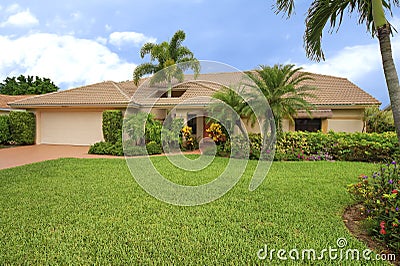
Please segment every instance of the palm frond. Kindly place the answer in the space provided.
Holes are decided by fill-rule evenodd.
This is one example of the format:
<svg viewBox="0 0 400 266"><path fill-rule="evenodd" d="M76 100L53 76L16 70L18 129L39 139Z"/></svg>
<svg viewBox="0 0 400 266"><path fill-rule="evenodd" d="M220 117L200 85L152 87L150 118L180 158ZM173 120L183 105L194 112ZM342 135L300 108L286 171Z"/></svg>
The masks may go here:
<svg viewBox="0 0 400 266"><path fill-rule="evenodd" d="M295 9L294 0L276 0L276 2L273 6L274 9L276 14L283 12L284 13L289 17L294 13Z"/></svg>
<svg viewBox="0 0 400 266"><path fill-rule="evenodd" d="M170 42L169 43L169 56L176 61L177 61L178 56L179 52L179 48L180 48L183 41L185 40L186 36L183 30L178 30L173 36Z"/></svg>

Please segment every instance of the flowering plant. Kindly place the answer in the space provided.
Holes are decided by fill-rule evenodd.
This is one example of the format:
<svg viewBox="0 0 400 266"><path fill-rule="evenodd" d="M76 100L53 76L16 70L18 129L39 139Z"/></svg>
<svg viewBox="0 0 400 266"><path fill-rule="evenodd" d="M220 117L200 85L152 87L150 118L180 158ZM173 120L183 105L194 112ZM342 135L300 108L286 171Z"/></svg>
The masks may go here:
<svg viewBox="0 0 400 266"><path fill-rule="evenodd" d="M207 132L209 137L211 138L218 144L226 141L226 135L223 133L221 125L218 123L213 123L206 129L206 133Z"/></svg>
<svg viewBox="0 0 400 266"><path fill-rule="evenodd" d="M192 128L186 125L181 129L182 135L184 139L184 142L185 148L192 150L194 147L194 139L192 135Z"/></svg>
<svg viewBox="0 0 400 266"><path fill-rule="evenodd" d="M361 201L363 206L361 212L372 220L372 232L381 239L389 246L396 250L400 250L400 226L400 196L397 194L400 187L400 172L396 162L394 161L382 166L378 172L374 172L371 176L363 175L359 175L359 183L348 185L348 191L353 195L355 199Z"/></svg>

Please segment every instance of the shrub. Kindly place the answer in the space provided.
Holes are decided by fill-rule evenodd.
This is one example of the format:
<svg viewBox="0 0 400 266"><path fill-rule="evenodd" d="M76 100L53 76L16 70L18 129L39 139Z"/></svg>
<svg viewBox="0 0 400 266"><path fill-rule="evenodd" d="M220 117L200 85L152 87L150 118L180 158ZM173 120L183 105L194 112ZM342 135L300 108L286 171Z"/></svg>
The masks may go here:
<svg viewBox="0 0 400 266"><path fill-rule="evenodd" d="M104 139L106 142L115 143L119 141L122 141L122 132L123 118L122 111L118 110L108 110L103 112L102 123L102 127L103 135Z"/></svg>
<svg viewBox="0 0 400 266"><path fill-rule="evenodd" d="M162 134L163 138L162 140L164 148L166 148L182 146L182 134L181 129L183 128L184 124L184 123L183 119L177 118L179 119L168 120L164 122L164 126L162 128Z"/></svg>
<svg viewBox="0 0 400 266"><path fill-rule="evenodd" d="M136 144L140 145L151 141L155 141L157 143L161 144L161 135L162 125L160 121L156 120L152 114L148 114L144 112L137 112L139 113L132 114L126 117L124 123L124 132L126 132L131 140L134 140Z"/></svg>
<svg viewBox="0 0 400 266"><path fill-rule="evenodd" d="M339 133L329 132L327 135L320 132L285 132L279 134L277 138L275 154L274 160L297 161L307 160L312 161L317 161L324 160L329 161L333 160L352 161L377 162L386 162L400 157L400 151L395 132L377 133ZM230 153L232 157L243 157L246 146L246 139L242 136L234 136L225 143L218 143L217 155L222 156L226 156ZM250 142L249 159L259 159L261 155L261 151L263 140L260 134L255 134L251 133L248 137ZM232 142L236 144L234 148L231 147Z"/></svg>
<svg viewBox="0 0 400 266"><path fill-rule="evenodd" d="M162 153L162 149L161 144L154 142L156 141L152 141L146 144L147 153L150 155L156 154L160 154Z"/></svg>
<svg viewBox="0 0 400 266"><path fill-rule="evenodd" d="M400 197L399 193L400 187L400 171L395 161L392 162L381 167L379 171L374 173L370 176L364 175L359 176L359 183L348 185L348 190L357 201L361 201L363 206L361 211L368 219L364 226L368 226L367 231L383 241L390 247L395 250L400 250Z"/></svg>
<svg viewBox="0 0 400 266"><path fill-rule="evenodd" d="M36 126L35 115L31 112L12 111L9 115L9 121L11 137L11 140L17 144L34 144L35 142Z"/></svg>
<svg viewBox="0 0 400 266"><path fill-rule="evenodd" d="M153 115L150 114L147 120L145 128L145 133L146 143L152 142L153 141L161 145L161 137L162 123L159 121L154 119Z"/></svg>
<svg viewBox="0 0 400 266"><path fill-rule="evenodd" d="M192 128L186 125L181 130L183 140L182 141L182 148L185 150L193 150L195 145L194 141L197 139L192 136Z"/></svg>
<svg viewBox="0 0 400 266"><path fill-rule="evenodd" d="M213 123L206 129L206 133L207 132L209 137L213 139L217 144L217 145L226 141L226 136L223 131L224 131L222 126L218 123Z"/></svg>
<svg viewBox="0 0 400 266"><path fill-rule="evenodd" d="M379 108L377 107L372 107L365 109L364 113L365 127L365 132L371 133L374 132L381 133L391 131L395 131L395 129L393 115L392 111L379 110Z"/></svg>
<svg viewBox="0 0 400 266"><path fill-rule="evenodd" d="M6 144L9 140L10 142L11 133L10 135L9 120L9 116L7 115L0 115L0 144Z"/></svg>
<svg viewBox="0 0 400 266"><path fill-rule="evenodd" d="M394 132L379 133L339 133L329 132L327 135L320 132L307 133L309 132L284 132L277 138L276 153L276 158L282 160L310 160L319 159L353 161L378 162L391 161L393 157L399 150L398 141Z"/></svg>
<svg viewBox="0 0 400 266"><path fill-rule="evenodd" d="M88 153L90 154L109 155L119 156L123 156L123 154L122 143L119 141L115 143L107 142L99 142L92 145L89 149Z"/></svg>

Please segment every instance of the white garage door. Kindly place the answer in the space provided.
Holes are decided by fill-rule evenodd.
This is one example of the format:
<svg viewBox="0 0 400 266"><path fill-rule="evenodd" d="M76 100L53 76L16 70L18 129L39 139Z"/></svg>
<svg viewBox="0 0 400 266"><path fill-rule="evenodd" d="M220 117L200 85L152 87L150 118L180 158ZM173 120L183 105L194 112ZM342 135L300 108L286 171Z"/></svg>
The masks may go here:
<svg viewBox="0 0 400 266"><path fill-rule="evenodd" d="M103 140L102 131L102 112L41 112L40 121L40 143L47 144L61 144L84 145L90 145L96 142Z"/></svg>

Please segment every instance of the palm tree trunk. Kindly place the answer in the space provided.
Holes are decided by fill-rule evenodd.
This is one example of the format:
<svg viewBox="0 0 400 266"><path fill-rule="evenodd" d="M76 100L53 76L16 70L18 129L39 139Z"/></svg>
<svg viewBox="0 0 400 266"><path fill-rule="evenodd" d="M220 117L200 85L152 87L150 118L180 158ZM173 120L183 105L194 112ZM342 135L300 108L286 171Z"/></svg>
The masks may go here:
<svg viewBox="0 0 400 266"><path fill-rule="evenodd" d="M394 120L396 130L399 144L400 144L400 88L399 81L395 65L393 60L392 53L390 37L391 32L390 27L387 23L385 25L377 29L378 36L381 54L384 71L385 77L390 99Z"/></svg>

